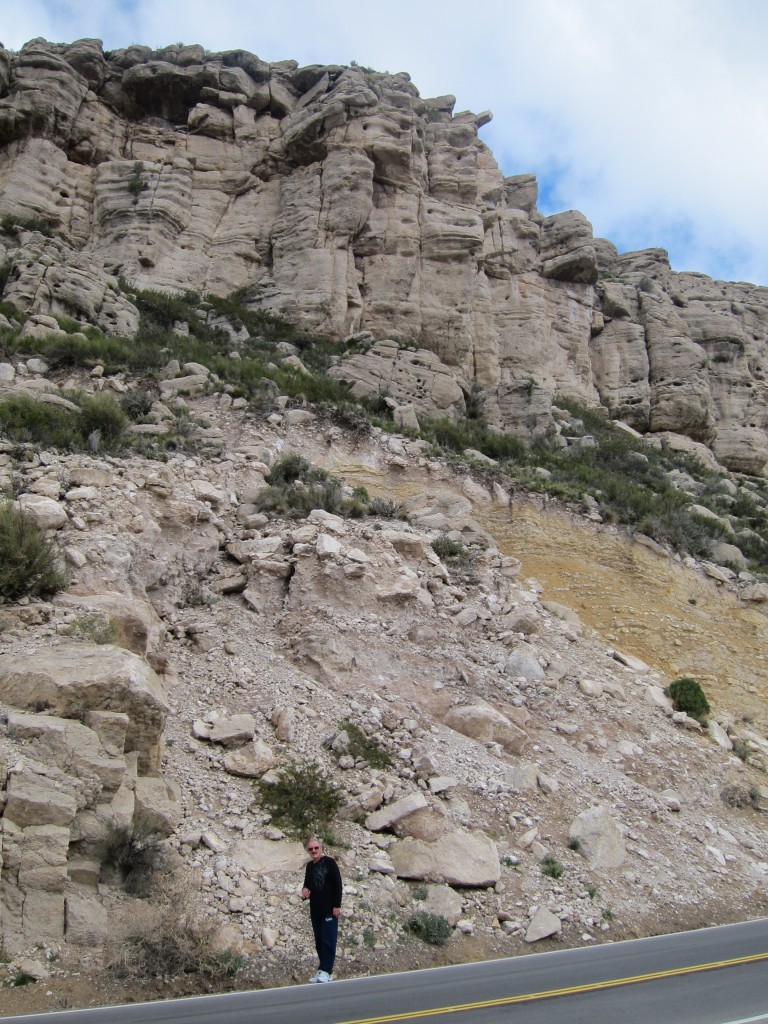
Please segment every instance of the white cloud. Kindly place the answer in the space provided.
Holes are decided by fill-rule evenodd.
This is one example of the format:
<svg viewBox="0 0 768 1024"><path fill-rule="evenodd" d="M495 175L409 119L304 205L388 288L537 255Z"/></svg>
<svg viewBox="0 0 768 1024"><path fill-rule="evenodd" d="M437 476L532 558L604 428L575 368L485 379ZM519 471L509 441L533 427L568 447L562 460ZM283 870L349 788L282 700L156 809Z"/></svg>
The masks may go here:
<svg viewBox="0 0 768 1024"><path fill-rule="evenodd" d="M301 63L359 63L393 71L407 70L424 96L455 93L458 109L493 109L495 121L482 133L506 173L535 172L540 180L543 210L578 208L593 221L596 231L625 249L660 245L670 250L674 267L768 284L768 193L762 180L768 159L768 69L764 57L768 36L768 6L761 0L648 0L641 5L615 0L458 0L390 0L385 8L362 3L351 9L347 0L288 0L279 6L251 0L166 0L29 0L4 16L5 45L17 47L36 34L58 41L98 35L111 48L137 42L159 47L175 41L198 42L211 49L245 48L268 60L295 58Z"/></svg>

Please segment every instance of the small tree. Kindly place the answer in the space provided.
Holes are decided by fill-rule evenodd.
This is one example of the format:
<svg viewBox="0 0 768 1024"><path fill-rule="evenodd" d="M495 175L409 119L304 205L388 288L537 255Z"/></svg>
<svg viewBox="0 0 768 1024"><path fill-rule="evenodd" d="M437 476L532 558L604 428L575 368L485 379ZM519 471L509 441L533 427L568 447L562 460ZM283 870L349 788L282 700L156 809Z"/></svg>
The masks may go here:
<svg viewBox="0 0 768 1024"><path fill-rule="evenodd" d="M66 575L60 566L56 549L33 519L21 511L10 501L0 502L0 597L9 600L17 600L22 597L51 595L64 588L67 582Z"/></svg>
<svg viewBox="0 0 768 1024"><path fill-rule="evenodd" d="M666 695L670 698L676 711L681 711L700 722L705 723L706 717L710 712L711 708L702 688L694 678L684 677L671 682L665 690Z"/></svg>
<svg viewBox="0 0 768 1024"><path fill-rule="evenodd" d="M259 780L258 787L261 803L268 810L276 824L289 833L303 840L310 834L326 832L341 803L342 797L338 790L324 778L317 766L311 763L303 766L290 765L283 769L276 783L269 783Z"/></svg>

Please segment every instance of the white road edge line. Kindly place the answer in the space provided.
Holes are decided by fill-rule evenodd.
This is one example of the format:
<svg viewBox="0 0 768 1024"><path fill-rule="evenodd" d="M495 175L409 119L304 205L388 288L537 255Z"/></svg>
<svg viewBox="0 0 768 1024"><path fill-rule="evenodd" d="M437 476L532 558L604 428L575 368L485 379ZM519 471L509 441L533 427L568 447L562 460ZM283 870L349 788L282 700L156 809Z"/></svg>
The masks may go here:
<svg viewBox="0 0 768 1024"><path fill-rule="evenodd" d="M759 1024L759 1022L768 1022L768 1011L764 1014L762 1014L748 1018L743 1018L738 1020L723 1022L723 1024Z"/></svg>

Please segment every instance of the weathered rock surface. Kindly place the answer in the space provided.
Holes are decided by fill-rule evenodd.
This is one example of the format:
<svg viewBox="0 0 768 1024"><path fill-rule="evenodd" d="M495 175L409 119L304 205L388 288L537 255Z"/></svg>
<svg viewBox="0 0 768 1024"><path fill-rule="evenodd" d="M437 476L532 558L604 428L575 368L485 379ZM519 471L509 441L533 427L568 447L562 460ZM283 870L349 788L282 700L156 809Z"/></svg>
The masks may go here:
<svg viewBox="0 0 768 1024"><path fill-rule="evenodd" d="M122 335L135 332L139 317L116 277L144 287L224 293L247 287L259 307L284 314L304 328L353 339L348 357L333 371L359 394L386 396L402 425L416 426L419 415L456 417L478 400L488 423L532 442L556 433L551 402L559 393L597 404L642 432L673 432L708 446L722 464L740 472L761 474L768 458L768 403L761 376L768 343L767 289L712 281L701 274L672 272L663 249L619 255L577 210L541 216L533 175L504 176L477 133L489 116L455 112L453 98L422 99L407 74L376 73L359 67L298 68L293 61L270 65L243 51L209 53L201 47L132 48L105 53L97 39L57 45L35 38L16 53L2 51L5 86L0 101L0 214L16 219L3 244L10 273L3 297L37 318L28 331L61 331L49 314L63 314ZM163 382L169 394L200 389L208 378L192 370Z"/></svg>

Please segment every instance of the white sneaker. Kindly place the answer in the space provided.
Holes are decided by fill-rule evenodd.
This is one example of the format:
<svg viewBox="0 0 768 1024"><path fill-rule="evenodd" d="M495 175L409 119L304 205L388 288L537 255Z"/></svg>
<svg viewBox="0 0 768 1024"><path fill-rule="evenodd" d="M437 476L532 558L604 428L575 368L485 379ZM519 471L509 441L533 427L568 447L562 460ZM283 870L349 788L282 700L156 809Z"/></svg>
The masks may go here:
<svg viewBox="0 0 768 1024"><path fill-rule="evenodd" d="M319 971L315 979L314 980L318 983L327 983L332 980L332 976L328 973L324 971Z"/></svg>
<svg viewBox="0 0 768 1024"><path fill-rule="evenodd" d="M309 979L309 983L317 983L322 980L320 976L322 972L318 971L315 976Z"/></svg>

